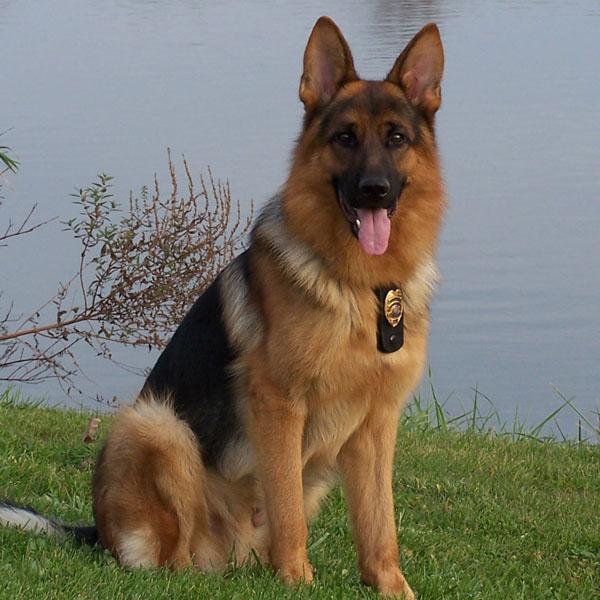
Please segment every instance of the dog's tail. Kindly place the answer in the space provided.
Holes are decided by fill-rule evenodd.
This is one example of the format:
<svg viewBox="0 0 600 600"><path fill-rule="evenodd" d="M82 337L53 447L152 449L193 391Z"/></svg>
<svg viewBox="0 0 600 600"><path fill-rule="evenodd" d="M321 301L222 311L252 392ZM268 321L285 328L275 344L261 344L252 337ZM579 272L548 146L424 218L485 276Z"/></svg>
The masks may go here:
<svg viewBox="0 0 600 600"><path fill-rule="evenodd" d="M18 506L6 501L0 501L0 526L11 527L15 527L38 534L62 536L70 535L76 542L84 544L93 545L99 543L99 538L96 526L75 526L60 524L42 515L30 508Z"/></svg>

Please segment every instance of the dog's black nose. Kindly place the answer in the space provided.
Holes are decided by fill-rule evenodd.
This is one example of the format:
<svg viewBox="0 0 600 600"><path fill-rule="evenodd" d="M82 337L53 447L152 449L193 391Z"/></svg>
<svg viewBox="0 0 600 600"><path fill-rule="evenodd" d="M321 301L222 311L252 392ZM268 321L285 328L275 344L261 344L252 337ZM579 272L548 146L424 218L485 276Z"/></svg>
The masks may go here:
<svg viewBox="0 0 600 600"><path fill-rule="evenodd" d="M362 178L359 182L359 192L365 197L374 200L386 198L390 190L390 184L388 180L383 177L368 176Z"/></svg>

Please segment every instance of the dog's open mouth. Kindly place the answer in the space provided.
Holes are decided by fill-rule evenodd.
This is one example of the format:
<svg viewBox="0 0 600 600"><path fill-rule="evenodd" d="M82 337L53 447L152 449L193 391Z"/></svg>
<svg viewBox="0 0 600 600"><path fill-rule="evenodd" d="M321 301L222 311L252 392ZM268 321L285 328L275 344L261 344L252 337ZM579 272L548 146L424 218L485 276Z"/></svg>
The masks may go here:
<svg viewBox="0 0 600 600"><path fill-rule="evenodd" d="M350 224L351 230L359 242L363 251L368 254L373 255L380 255L384 254L388 246L391 229L391 218L396 210L398 201L397 198L392 208L354 208L347 202L339 188L337 188L338 201L340 205L342 212Z"/></svg>

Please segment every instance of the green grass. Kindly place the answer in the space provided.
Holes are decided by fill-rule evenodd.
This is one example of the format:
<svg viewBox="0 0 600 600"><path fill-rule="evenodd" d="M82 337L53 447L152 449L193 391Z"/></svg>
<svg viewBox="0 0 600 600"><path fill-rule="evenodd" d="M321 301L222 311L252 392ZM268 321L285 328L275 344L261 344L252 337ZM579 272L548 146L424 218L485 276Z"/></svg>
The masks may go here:
<svg viewBox="0 0 600 600"><path fill-rule="evenodd" d="M409 411L399 430L395 476L395 491L399 533L400 559L403 571L421 599L600 599L600 449L599 445L547 442L521 431L521 435L489 434L489 421L466 413L460 424L440 411L436 416L436 402L425 406L416 402ZM310 527L309 558L317 570L314 584L286 590L264 567L231 568L223 575L174 574L163 570L143 571L122 569L108 552L42 536L38 537L15 530L0 529L0 598L29 600L33 599L206 598L215 599L284 598L331 599L378 598L377 594L360 583L342 491L337 487L325 502L319 519ZM91 523L90 482L94 460L101 442L87 446L80 441L89 416L81 412L51 409L16 401L9 391L0 396L0 495L67 522ZM111 418L104 414L99 437L105 434Z"/></svg>

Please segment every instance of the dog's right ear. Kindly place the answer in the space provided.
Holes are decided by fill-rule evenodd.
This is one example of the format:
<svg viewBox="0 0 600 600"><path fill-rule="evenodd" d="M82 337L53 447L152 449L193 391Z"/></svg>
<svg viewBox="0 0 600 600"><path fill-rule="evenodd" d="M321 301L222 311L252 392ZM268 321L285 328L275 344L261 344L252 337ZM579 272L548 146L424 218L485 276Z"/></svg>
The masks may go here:
<svg viewBox="0 0 600 600"><path fill-rule="evenodd" d="M304 69L300 84L299 96L304 105L307 112L322 108L333 98L341 86L348 82L358 79L349 47L341 32L334 22L329 17L320 17L316 23L309 38L304 55Z"/></svg>

